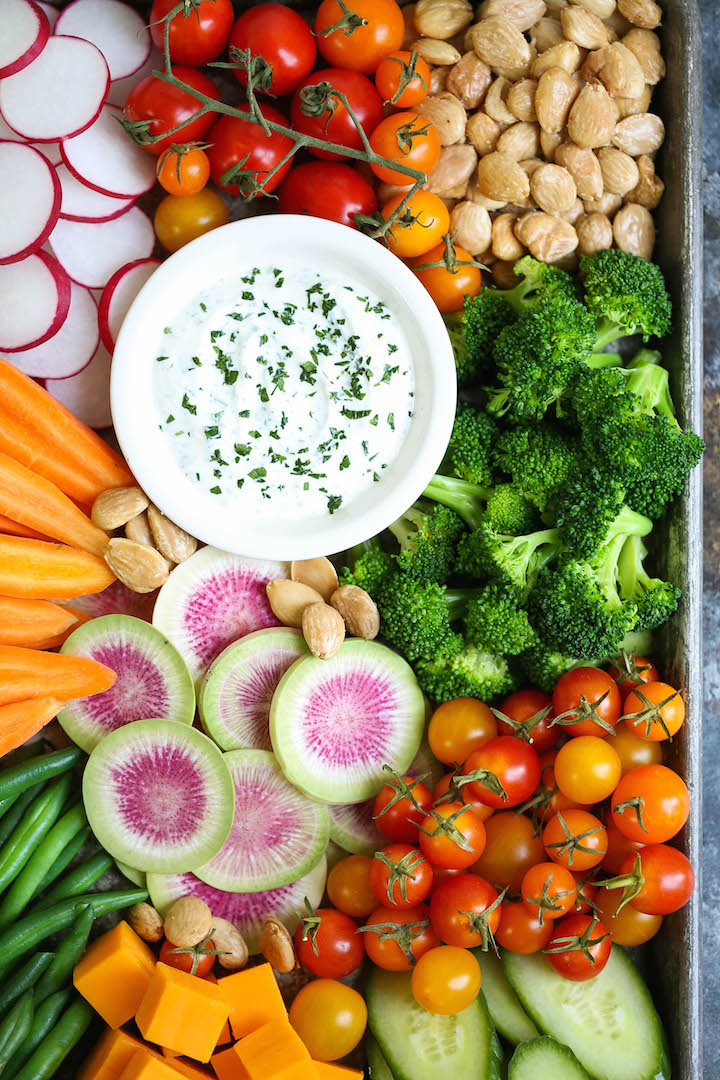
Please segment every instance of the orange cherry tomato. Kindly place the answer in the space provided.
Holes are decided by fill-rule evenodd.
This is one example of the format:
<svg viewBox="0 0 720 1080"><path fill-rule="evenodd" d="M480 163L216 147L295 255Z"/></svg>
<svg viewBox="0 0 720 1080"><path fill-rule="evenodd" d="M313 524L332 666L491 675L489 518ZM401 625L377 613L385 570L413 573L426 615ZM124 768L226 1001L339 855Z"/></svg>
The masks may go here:
<svg viewBox="0 0 720 1080"><path fill-rule="evenodd" d="M621 695L616 683L606 672L594 667L584 666L567 671L558 681L553 692L553 706L558 723L562 721L562 729L571 736L588 735L604 737L616 726L622 711Z"/></svg>
<svg viewBox="0 0 720 1080"><path fill-rule="evenodd" d="M662 924L663 919L662 915L643 913L627 903L618 911L623 895L623 889L601 889L595 899L597 912L602 922L609 930L613 943L627 947L634 947L645 943L657 934Z"/></svg>
<svg viewBox="0 0 720 1080"><path fill-rule="evenodd" d="M335 908L353 918L365 918L377 908L377 900L369 883L369 873L373 860L370 855L354 854L342 859L333 867L328 876L327 883L328 897Z"/></svg>
<svg viewBox="0 0 720 1080"><path fill-rule="evenodd" d="M581 804L574 800L570 799L560 790L555 777L555 763L558 751L553 749L542 754L540 759L541 769L541 777L539 789L540 799L533 813L541 823L550 819L558 810L577 809L592 804Z"/></svg>
<svg viewBox="0 0 720 1080"><path fill-rule="evenodd" d="M685 704L679 692L667 684L654 681L632 691L627 697L624 704L624 718L630 731L642 739L650 741L662 741L670 738L677 733L685 719Z"/></svg>
<svg viewBox="0 0 720 1080"><path fill-rule="evenodd" d="M320 1062L336 1061L351 1053L364 1035L367 1022L367 1007L362 995L350 987L334 979L319 978L308 983L298 991L289 1009L289 1021L301 1039L313 1060Z"/></svg>
<svg viewBox="0 0 720 1080"><path fill-rule="evenodd" d="M159 957L160 961L169 966L204 979L210 973L215 961L215 945L210 939L192 948L179 949L167 939L162 942Z"/></svg>
<svg viewBox="0 0 720 1080"><path fill-rule="evenodd" d="M523 877L521 892L523 901L532 914L536 915L541 923L546 919L554 920L562 917L574 909L577 895L577 885L573 874L563 866L552 862L537 864L529 869Z"/></svg>
<svg viewBox="0 0 720 1080"><path fill-rule="evenodd" d="M424 953L441 944L431 925L427 905L421 904L415 908L392 911L385 907L379 907L372 913L364 927L362 933L367 954L372 962L387 971L409 971Z"/></svg>
<svg viewBox="0 0 720 1080"><path fill-rule="evenodd" d="M586 914L592 912L594 909L593 905L598 891L598 887L595 883L593 877L595 870L585 874L574 873L573 876L576 882L577 893L573 911L578 914Z"/></svg>
<svg viewBox="0 0 720 1080"><path fill-rule="evenodd" d="M375 73L375 84L382 98L388 103L396 107L405 109L419 104L428 94L430 87L430 70L427 64L418 54L407 51L396 51L382 59Z"/></svg>
<svg viewBox="0 0 720 1080"><path fill-rule="evenodd" d="M318 9L314 27L318 48L323 57L332 65L369 74L376 70L383 57L400 49L405 32L405 24L401 9L395 0L354 0L343 8L337 0L322 0Z"/></svg>
<svg viewBox="0 0 720 1080"><path fill-rule="evenodd" d="M425 287L442 313L461 311L466 296L475 298L482 287L482 272L469 253L448 239L411 263L412 270Z"/></svg>
<svg viewBox="0 0 720 1080"><path fill-rule="evenodd" d="M441 146L437 128L424 117L413 111L395 113L384 119L375 129L370 138L370 146L380 156L417 170L428 175L439 161ZM413 183L413 178L404 173L386 166L370 162L371 168L377 177L388 184L406 186Z"/></svg>
<svg viewBox="0 0 720 1080"><path fill-rule="evenodd" d="M613 794L611 805L612 819L618 830L630 839L641 844L661 844L675 836L686 822L690 804L688 789L681 777L672 770L662 765L645 765L632 770L622 778Z"/></svg>
<svg viewBox="0 0 720 1080"><path fill-rule="evenodd" d="M523 902L507 902L502 905L500 922L495 935L498 944L510 952L527 955L538 952L548 943L553 932L553 921L546 919L542 922Z"/></svg>
<svg viewBox="0 0 720 1080"><path fill-rule="evenodd" d="M661 743L648 741L629 729L624 720L619 722L613 734L608 734L605 740L608 746L612 746L620 759L623 775L632 769L642 765L661 764L663 756Z"/></svg>
<svg viewBox="0 0 720 1080"><path fill-rule="evenodd" d="M659 680L659 673L653 662L644 657L625 654L621 661L612 664L607 672L615 680L619 687L623 701L632 690L644 683L655 682Z"/></svg>
<svg viewBox="0 0 720 1080"><path fill-rule="evenodd" d="M461 948L487 947L499 924L501 913L498 893L491 884L477 874L461 873L454 877L440 882L435 885L430 903L430 915L433 928L444 943Z"/></svg>
<svg viewBox="0 0 720 1080"><path fill-rule="evenodd" d="M695 876L692 864L682 852L665 844L653 844L642 848L637 854L628 858L621 868L620 877L637 877L637 887L633 892L629 903L638 910L647 914L663 915L672 913L680 909L689 901L694 888Z"/></svg>
<svg viewBox="0 0 720 1080"><path fill-rule="evenodd" d="M601 864L602 869L616 875L620 873L620 868L629 856L636 853L644 845L640 842L631 839L618 829L611 814L605 824L608 844L606 853Z"/></svg>
<svg viewBox="0 0 720 1080"><path fill-rule="evenodd" d="M484 824L471 808L460 802L439 803L420 825L419 840L420 848L431 864L451 869L462 869L474 864L483 851L486 841L486 832Z"/></svg>
<svg viewBox="0 0 720 1080"><path fill-rule="evenodd" d="M517 815L513 810L495 814L485 823L486 835L485 848L479 860L473 865L472 870L490 882L498 889L508 888L511 892L519 892L524 875L530 867L546 859L541 837L535 833L532 821L526 815Z"/></svg>
<svg viewBox="0 0 720 1080"><path fill-rule="evenodd" d="M459 764L465 761L472 751L478 748L497 735L497 722L490 708L482 702L474 698L462 697L444 703L437 708L431 718L428 730L428 739L432 753L440 761L447 765Z"/></svg>
<svg viewBox="0 0 720 1080"><path fill-rule="evenodd" d="M481 984L481 970L475 957L468 949L444 945L427 952L419 959L412 972L411 981L412 992L419 1005L430 1013L442 1015L454 1015L469 1007L476 1000Z"/></svg>
<svg viewBox="0 0 720 1080"><path fill-rule="evenodd" d="M607 850L607 836L606 831L600 820L592 814L584 810L569 809L558 813L548 822L543 831L542 839L545 850L549 858L575 872L587 871L601 862Z"/></svg>
<svg viewBox="0 0 720 1080"><path fill-rule="evenodd" d="M160 243L167 251L174 252L196 238L228 222L229 218L228 209L220 195L207 187L193 195L179 196L167 195L160 203L156 211L154 221L155 232Z"/></svg>
<svg viewBox="0 0 720 1080"><path fill-rule="evenodd" d="M369 875L370 884L378 903L386 907L404 909L416 907L427 898L433 885L433 871L431 865L418 849L408 844L391 844L375 853Z"/></svg>
<svg viewBox="0 0 720 1080"><path fill-rule="evenodd" d="M449 230L449 213L445 205L438 196L426 191L420 190L413 195L399 217L385 235L389 248L397 255L403 258L408 258L423 255L436 245ZM383 218L387 221L404 200L405 195L399 194L388 201L381 211Z"/></svg>
<svg viewBox="0 0 720 1080"><path fill-rule="evenodd" d="M598 803L611 795L620 780L622 769L620 759L613 747L607 744L607 740L592 736L579 736L570 740L559 749L554 766L555 777L559 788L567 797L578 802L583 798L587 804Z"/></svg>
<svg viewBox="0 0 720 1080"><path fill-rule="evenodd" d="M196 194L206 186L210 175L210 164L207 154L200 147L188 145L172 146L163 152L157 163L156 174L161 185L169 194L177 196L187 196Z"/></svg>
<svg viewBox="0 0 720 1080"><path fill-rule="evenodd" d="M460 774L453 772L445 775L437 784L433 793L433 804L452 801L464 803L473 809L483 822L493 815L495 809L480 802L472 796L470 789L471 785L458 783Z"/></svg>

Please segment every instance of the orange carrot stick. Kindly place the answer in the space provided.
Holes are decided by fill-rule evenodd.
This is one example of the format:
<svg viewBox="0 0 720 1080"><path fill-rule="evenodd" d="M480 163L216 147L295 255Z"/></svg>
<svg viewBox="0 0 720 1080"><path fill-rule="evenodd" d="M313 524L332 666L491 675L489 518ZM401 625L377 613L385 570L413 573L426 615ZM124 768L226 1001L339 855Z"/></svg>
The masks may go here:
<svg viewBox="0 0 720 1080"><path fill-rule="evenodd" d="M38 532L33 529L12 520L4 515L0 514L0 533L2 533L46 541L52 539L46 535Z"/></svg>
<svg viewBox="0 0 720 1080"><path fill-rule="evenodd" d="M91 658L59 654L12 646L0 646L0 706L22 701L37 696L51 696L65 702L103 692L111 687L117 678L115 672Z"/></svg>
<svg viewBox="0 0 720 1080"><path fill-rule="evenodd" d="M0 756L4 755L20 746L39 731L56 716L64 705L60 700L47 696L41 696L0 707Z"/></svg>
<svg viewBox="0 0 720 1080"><path fill-rule="evenodd" d="M91 554L60 543L53 543L0 534L0 595L23 598L52 599L68 599L100 592L116 579L105 561Z"/></svg>
<svg viewBox="0 0 720 1080"><path fill-rule="evenodd" d="M51 646L37 645L38 641L59 636L71 631L79 622L75 613L68 609L44 600L28 599L0 596L0 645L11 645L38 648L45 648Z"/></svg>

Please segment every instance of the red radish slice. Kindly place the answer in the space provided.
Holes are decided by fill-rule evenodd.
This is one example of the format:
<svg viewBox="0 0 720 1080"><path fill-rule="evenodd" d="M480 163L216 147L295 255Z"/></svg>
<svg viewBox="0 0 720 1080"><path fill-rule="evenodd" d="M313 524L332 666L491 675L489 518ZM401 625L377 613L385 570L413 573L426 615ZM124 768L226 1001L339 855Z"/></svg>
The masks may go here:
<svg viewBox="0 0 720 1080"><path fill-rule="evenodd" d="M130 141L119 121L122 117L122 110L114 106L106 105L93 125L77 137L63 141L61 152L66 165L78 180L102 194L118 198L136 198L151 189L156 180L155 169L156 163L152 156Z"/></svg>
<svg viewBox="0 0 720 1080"><path fill-rule="evenodd" d="M3 0L2 9L2 35L0 35L0 78L5 78L17 73L30 65L43 50L50 35L50 25L47 17L41 8L31 0Z"/></svg>
<svg viewBox="0 0 720 1080"><path fill-rule="evenodd" d="M108 68L102 53L89 42L66 36L51 36L37 59L22 71L0 82L0 110L9 126L29 141L50 142L79 134L92 124L100 112L109 84Z"/></svg>
<svg viewBox="0 0 720 1080"><path fill-rule="evenodd" d="M82 184L68 169L65 165L61 164L56 170L62 193L62 203L59 217L73 221L100 222L111 220L123 214L134 205L135 199L119 199L102 194Z"/></svg>
<svg viewBox="0 0 720 1080"><path fill-rule="evenodd" d="M67 316L71 297L71 282L66 272L53 255L41 250L19 262L0 266L0 350L10 353L22 351L46 341L59 331Z"/></svg>
<svg viewBox="0 0 720 1080"><path fill-rule="evenodd" d="M160 264L158 259L143 259L131 263L119 269L107 283L100 299L98 316L100 337L106 348L112 353L122 323L131 305L145 283Z"/></svg>
<svg viewBox="0 0 720 1080"><path fill-rule="evenodd" d="M147 60L151 47L151 41L149 31L140 15L121 0L74 0L62 12L56 24L56 33L82 38L96 45L105 57L113 80L129 76L138 70Z"/></svg>
<svg viewBox="0 0 720 1080"><path fill-rule="evenodd" d="M54 166L59 165L62 161L59 142L37 143L27 143L23 136L14 131L5 122L1 115L0 118L0 140L23 143L31 146L38 151Z"/></svg>
<svg viewBox="0 0 720 1080"><path fill-rule="evenodd" d="M50 241L53 252L72 280L89 288L103 288L118 269L130 262L151 257L155 239L152 222L139 208L133 207L124 214L109 221L97 223L71 221L60 218L51 235Z"/></svg>
<svg viewBox="0 0 720 1080"><path fill-rule="evenodd" d="M131 90L155 70L164 70L164 60L161 52L153 47L148 58L139 70L126 78L112 81L107 96L107 103L123 108Z"/></svg>
<svg viewBox="0 0 720 1080"><path fill-rule="evenodd" d="M38 6L45 14L48 20L50 31L52 33L60 13L58 8L44 0L35 0Z"/></svg>
<svg viewBox="0 0 720 1080"><path fill-rule="evenodd" d="M60 212L61 187L55 170L40 152L19 142L2 141L0 145L0 244L0 264L17 262L42 247L55 226Z"/></svg>
<svg viewBox="0 0 720 1080"><path fill-rule="evenodd" d="M94 429L102 429L111 426L112 420L110 408L110 381L111 357L101 342L90 363L79 374L63 379L47 379L44 387L80 420Z"/></svg>
<svg viewBox="0 0 720 1080"><path fill-rule="evenodd" d="M76 375L90 363L99 343L99 334L96 302L88 290L73 283L71 287L70 306L64 323L55 335L47 341L28 350L14 353L12 359L13 364L26 374L34 378L53 379L63 379Z"/></svg>

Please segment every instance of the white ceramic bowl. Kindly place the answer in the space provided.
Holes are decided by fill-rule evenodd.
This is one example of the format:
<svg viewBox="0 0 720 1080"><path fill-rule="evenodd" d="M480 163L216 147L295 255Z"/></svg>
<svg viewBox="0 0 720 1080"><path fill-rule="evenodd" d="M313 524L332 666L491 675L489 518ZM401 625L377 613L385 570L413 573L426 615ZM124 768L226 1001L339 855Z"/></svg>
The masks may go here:
<svg viewBox="0 0 720 1080"><path fill-rule="evenodd" d="M175 523L200 540L224 550L249 556L287 560L307 558L339 552L383 531L419 497L442 460L452 428L456 402L456 376L452 350L444 322L428 293L412 272L383 245L341 224L304 216L276 215L251 218L228 224L190 243L162 264L143 287L122 325L113 356L111 394L113 419L120 446L138 482L152 502ZM195 295L219 280L258 265L294 257L372 289L390 308L410 341L415 369L415 409L409 432L397 459L372 488L331 515L293 516L273 521L252 520L232 508L218 507L216 498L190 481L176 464L157 425L152 392L153 367L162 330Z"/></svg>

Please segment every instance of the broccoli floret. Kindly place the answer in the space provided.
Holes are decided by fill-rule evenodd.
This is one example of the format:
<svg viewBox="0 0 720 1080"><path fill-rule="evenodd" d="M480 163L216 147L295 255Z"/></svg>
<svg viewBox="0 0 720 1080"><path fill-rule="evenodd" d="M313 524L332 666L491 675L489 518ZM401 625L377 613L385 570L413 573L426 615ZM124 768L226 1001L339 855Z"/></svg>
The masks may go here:
<svg viewBox="0 0 720 1080"><path fill-rule="evenodd" d="M526 612L522 604L520 595L517 591L492 582L486 586L468 602L464 623L466 640L478 648L502 655L516 655L531 647L537 639Z"/></svg>
<svg viewBox="0 0 720 1080"><path fill-rule="evenodd" d="M493 443L497 435L497 425L491 417L464 403L459 403L448 447L441 471L471 483L488 487L493 483L491 452Z"/></svg>
<svg viewBox="0 0 720 1080"><path fill-rule="evenodd" d="M460 697L470 697L489 702L505 696L515 688L515 679L505 659L477 649L468 643L462 651L453 656L417 662L415 671L421 687L431 700L440 703Z"/></svg>
<svg viewBox="0 0 720 1080"><path fill-rule="evenodd" d="M578 438L562 432L549 423L537 426L522 426L503 432L496 442L494 449L494 460L497 467L508 474L513 482L540 511L545 511L550 500L562 490L571 474L581 464L582 454Z"/></svg>
<svg viewBox="0 0 720 1080"><path fill-rule="evenodd" d="M550 296L563 296L570 299L577 299L577 292L572 275L556 266L538 261L530 255L526 255L515 263L513 269L514 274L522 280L512 289L500 293L519 315L528 310L534 303Z"/></svg>
<svg viewBox="0 0 720 1080"><path fill-rule="evenodd" d="M566 655L555 650L541 642L537 642L520 655L519 661L523 671L532 686L551 694L560 677L568 671L591 661L584 661Z"/></svg>
<svg viewBox="0 0 720 1080"><path fill-rule="evenodd" d="M396 557L398 567L418 581L441 583L447 580L453 567L457 543L466 530L463 521L453 510L437 503L417 503L388 528L399 542L400 550Z"/></svg>
<svg viewBox="0 0 720 1080"><path fill-rule="evenodd" d="M476 529L488 516L498 528L513 533L527 527L527 523L533 521L533 509L520 490L509 485L500 485L496 488L482 487L457 478L436 474L424 492L424 496L448 507L456 512L471 529Z"/></svg>
<svg viewBox="0 0 720 1080"><path fill-rule="evenodd" d="M552 503L552 511L563 542L573 554L590 557L606 542L608 531L626 500L626 488L612 473L589 467L577 468L566 480L562 491Z"/></svg>
<svg viewBox="0 0 720 1080"><path fill-rule="evenodd" d="M339 575L339 584L354 584L364 589L374 597L384 580L394 570L394 561L392 555L383 550L378 539L374 538L349 550L346 554L347 564Z"/></svg>
<svg viewBox="0 0 720 1080"><path fill-rule="evenodd" d="M393 645L410 661L420 659L451 655L460 651L463 644L462 637L453 631L451 623L462 614L465 604L449 594L445 586L433 583L423 584L397 569L387 577L374 595L380 614L380 635Z"/></svg>
<svg viewBox="0 0 720 1080"><path fill-rule="evenodd" d="M502 293L492 288L485 288L474 298L465 297L463 312L444 316L454 353L458 382L461 388L479 384L486 378L492 366L492 347L499 333L516 319L517 315L513 309L505 300Z"/></svg>
<svg viewBox="0 0 720 1080"><path fill-rule="evenodd" d="M467 576L482 579L490 578L504 586L517 589L524 598L532 588L541 569L558 554L561 547L559 533L555 528L516 536L501 534L484 520L479 528L461 539L458 548L456 571Z"/></svg>
<svg viewBox="0 0 720 1080"><path fill-rule="evenodd" d="M676 611L682 591L670 583L658 578L651 578L645 569L643 563L648 551L640 536L631 535L626 541L618 558L618 582L620 595L623 600L633 602L637 608L637 619L636 630L652 630L663 624Z"/></svg>
<svg viewBox="0 0 720 1080"><path fill-rule="evenodd" d="M519 488L511 484L498 484L488 497L484 518L497 532L513 536L528 533L534 530L538 523L538 515L536 509Z"/></svg>
<svg viewBox="0 0 720 1080"><path fill-rule="evenodd" d="M608 249L581 258L580 271L584 280L585 304L598 321L596 350L621 337L639 333L647 340L654 335L662 337L669 332L671 323L671 304L661 271L656 264L617 249Z"/></svg>

